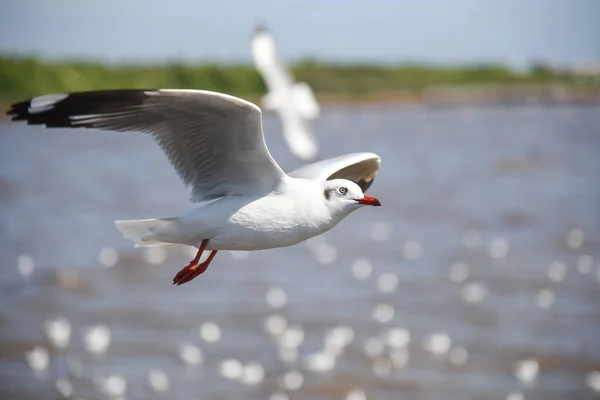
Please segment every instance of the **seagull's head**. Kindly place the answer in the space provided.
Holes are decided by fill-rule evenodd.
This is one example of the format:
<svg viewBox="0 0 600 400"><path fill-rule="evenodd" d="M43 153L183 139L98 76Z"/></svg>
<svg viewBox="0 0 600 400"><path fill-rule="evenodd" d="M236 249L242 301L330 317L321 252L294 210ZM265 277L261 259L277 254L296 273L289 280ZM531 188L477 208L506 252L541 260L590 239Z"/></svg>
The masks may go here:
<svg viewBox="0 0 600 400"><path fill-rule="evenodd" d="M335 179L333 180L329 180L324 183L323 195L326 203L332 210L348 213L362 206L382 206L379 200L370 196L366 196L358 185L351 181L343 179Z"/></svg>

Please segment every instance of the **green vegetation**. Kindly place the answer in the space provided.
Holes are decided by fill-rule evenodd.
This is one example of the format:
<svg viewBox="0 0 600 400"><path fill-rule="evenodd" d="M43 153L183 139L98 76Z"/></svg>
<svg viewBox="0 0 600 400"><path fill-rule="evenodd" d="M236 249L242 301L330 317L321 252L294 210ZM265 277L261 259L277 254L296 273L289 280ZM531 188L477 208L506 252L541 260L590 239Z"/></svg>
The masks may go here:
<svg viewBox="0 0 600 400"><path fill-rule="evenodd" d="M0 100L15 100L42 94L101 89L132 88L193 88L219 91L255 100L265 92L265 86L257 71L250 65L227 65L209 64L197 65L177 63L153 66L132 65L126 66L110 66L94 62L48 62L29 57L0 56ZM439 68L415 65L395 66L347 65L325 64L313 61L306 61L293 66L293 74L297 80L308 82L319 96L326 98L357 100L390 97L417 96L425 89L443 86L520 85L546 85L558 83L587 87L593 84L592 80L554 71L542 65L536 65L527 73L517 73L500 66L489 65L455 68Z"/></svg>

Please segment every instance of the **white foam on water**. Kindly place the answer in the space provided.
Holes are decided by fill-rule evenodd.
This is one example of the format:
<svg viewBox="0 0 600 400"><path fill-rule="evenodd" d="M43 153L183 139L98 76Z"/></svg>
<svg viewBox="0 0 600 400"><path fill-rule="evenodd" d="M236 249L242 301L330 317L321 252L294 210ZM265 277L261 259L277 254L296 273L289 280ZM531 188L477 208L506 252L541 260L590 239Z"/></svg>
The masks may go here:
<svg viewBox="0 0 600 400"><path fill-rule="evenodd" d="M280 386L285 390L295 391L299 389L303 386L304 382L304 377L300 371L296 370L291 370L279 377L278 381Z"/></svg>
<svg viewBox="0 0 600 400"><path fill-rule="evenodd" d="M201 348L193 344L189 343L184 343L179 346L178 351L179 357L183 363L190 365L196 365L201 364L204 360L204 356Z"/></svg>
<svg viewBox="0 0 600 400"><path fill-rule="evenodd" d="M425 350L435 355L441 355L445 354L450 350L452 342L450 336L444 332L428 334L424 339L423 344Z"/></svg>
<svg viewBox="0 0 600 400"><path fill-rule="evenodd" d="M71 324L65 317L61 317L51 320L46 320L43 325L43 328L46 336L52 345L58 348L65 348L69 343L71 335Z"/></svg>
<svg viewBox="0 0 600 400"><path fill-rule="evenodd" d="M118 263L119 259L119 253L114 248L110 247L105 247L101 249L101 250L98 256L98 260L100 264L106 267L114 267Z"/></svg>
<svg viewBox="0 0 600 400"><path fill-rule="evenodd" d="M457 283L461 283L465 281L469 277L470 271L466 264L461 262L456 263L452 264L449 270L448 274L448 278L453 282Z"/></svg>
<svg viewBox="0 0 600 400"><path fill-rule="evenodd" d="M43 347L39 346L35 346L34 348L25 352L25 358L27 363L32 370L37 373L45 371L48 367L50 358L49 352Z"/></svg>
<svg viewBox="0 0 600 400"><path fill-rule="evenodd" d="M256 362L252 362L243 366L242 374L240 378L240 382L246 385L250 386L254 386L259 384L263 382L265 376L265 372L264 367L260 364Z"/></svg>
<svg viewBox="0 0 600 400"><path fill-rule="evenodd" d="M466 364L468 360L469 355L467 349L461 346L454 346L450 351L448 356L449 358L450 363L457 366L461 366Z"/></svg>
<svg viewBox="0 0 600 400"><path fill-rule="evenodd" d="M18 257L17 264L17 268L20 275L24 277L28 277L34 272L35 268L35 263L32 257L26 254L23 254Z"/></svg>
<svg viewBox="0 0 600 400"><path fill-rule="evenodd" d="M526 384L531 384L536 379L539 372L539 365L538 361L534 358L528 358L518 362L514 365L513 372L516 377L521 383Z"/></svg>
<svg viewBox="0 0 600 400"><path fill-rule="evenodd" d="M222 334L220 327L216 323L212 321L206 321L201 324L200 329L200 337L208 343L214 343L218 342L221 338Z"/></svg>
<svg viewBox="0 0 600 400"><path fill-rule="evenodd" d="M168 376L163 370L159 369L154 369L149 372L148 377L148 384L153 392L163 392L167 391L170 387L170 381Z"/></svg>
<svg viewBox="0 0 600 400"><path fill-rule="evenodd" d="M471 282L465 285L464 285L461 291L461 299L466 302L471 303L479 303L485 298L487 290L484 284L480 282Z"/></svg>
<svg viewBox="0 0 600 400"><path fill-rule="evenodd" d="M569 247L573 249L577 249L582 246L582 245L584 241L584 234L582 230L580 229L575 228L568 231L566 238L566 242Z"/></svg>
<svg viewBox="0 0 600 400"><path fill-rule="evenodd" d="M412 240L406 242L402 245L401 250L403 257L407 260L414 260L418 259L421 255L422 251L421 245L416 241Z"/></svg>
<svg viewBox="0 0 600 400"><path fill-rule="evenodd" d="M353 277L357 280L365 280L369 278L372 272L373 268L372 264L369 260L364 258L360 258L355 261L352 266L352 271Z"/></svg>
<svg viewBox="0 0 600 400"><path fill-rule="evenodd" d="M378 322L383 324L388 323L392 321L395 315L395 309L391 304L381 303L376 306L372 313L372 317Z"/></svg>
<svg viewBox="0 0 600 400"><path fill-rule="evenodd" d="M268 289L265 296L267 304L271 307L275 309L281 309L286 305L287 301L287 296L285 291L282 287L278 286L273 286Z"/></svg>
<svg viewBox="0 0 600 400"><path fill-rule="evenodd" d="M242 363L238 360L233 358L228 358L221 361L220 366L220 373L223 377L227 379L234 380L239 379L242 375L243 371L243 367Z"/></svg>

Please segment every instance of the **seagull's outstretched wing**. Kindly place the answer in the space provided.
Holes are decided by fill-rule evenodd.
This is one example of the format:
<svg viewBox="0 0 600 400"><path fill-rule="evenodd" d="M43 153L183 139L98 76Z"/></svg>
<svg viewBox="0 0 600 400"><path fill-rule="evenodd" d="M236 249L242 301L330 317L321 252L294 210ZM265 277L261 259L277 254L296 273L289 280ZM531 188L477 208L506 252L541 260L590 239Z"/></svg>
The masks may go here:
<svg viewBox="0 0 600 400"><path fill-rule="evenodd" d="M263 79L269 91L264 100L263 107L274 110L279 114L283 125L283 135L292 153L298 158L304 161L314 161L318 155L318 145L310 125L307 120L318 116L320 110L313 93L309 86L304 83L294 84L293 80L286 67L277 54L273 37L266 28L261 26L256 28L252 37L252 52L255 64Z"/></svg>
<svg viewBox="0 0 600 400"><path fill-rule="evenodd" d="M192 201L203 201L227 195L262 195L268 193L277 186L285 175L271 156L266 146L262 130L261 111L256 105L235 97L215 92L195 90L160 89L156 90L117 90L84 92L43 96L14 104L7 113L16 121L23 120L30 124L49 127L92 128L117 131L137 131L150 134L162 149L184 183L191 189Z"/></svg>
<svg viewBox="0 0 600 400"><path fill-rule="evenodd" d="M287 174L292 177L319 180L346 179L356 183L364 192L369 188L380 168L380 157L373 153L351 153L306 165Z"/></svg>

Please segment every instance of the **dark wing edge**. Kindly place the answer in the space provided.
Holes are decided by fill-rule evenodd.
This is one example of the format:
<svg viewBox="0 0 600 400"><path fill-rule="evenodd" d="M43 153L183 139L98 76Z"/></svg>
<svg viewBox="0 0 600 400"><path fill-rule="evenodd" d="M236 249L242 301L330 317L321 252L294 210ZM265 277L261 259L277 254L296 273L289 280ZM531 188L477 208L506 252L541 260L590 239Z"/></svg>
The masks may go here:
<svg viewBox="0 0 600 400"><path fill-rule="evenodd" d="M357 184L362 189L363 193L371 186L378 172L380 164L380 159L367 159L348 166L343 168L329 176L326 180L341 179L347 179ZM364 172L367 171L372 171L366 175Z"/></svg>
<svg viewBox="0 0 600 400"><path fill-rule="evenodd" d="M77 92L65 94L56 94L41 96L13 104L6 114L11 117L11 121L26 121L28 125L43 125L49 128L67 127L72 128L82 127L87 128L97 127L98 117L125 117L137 111L148 97L150 92L156 92L156 89L119 89L88 92Z"/></svg>

